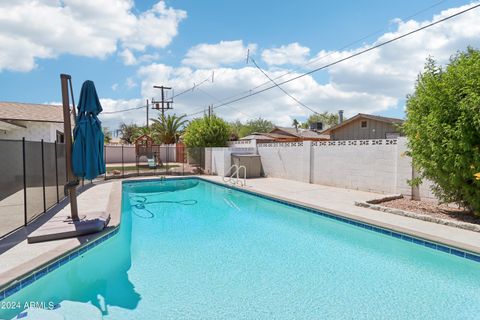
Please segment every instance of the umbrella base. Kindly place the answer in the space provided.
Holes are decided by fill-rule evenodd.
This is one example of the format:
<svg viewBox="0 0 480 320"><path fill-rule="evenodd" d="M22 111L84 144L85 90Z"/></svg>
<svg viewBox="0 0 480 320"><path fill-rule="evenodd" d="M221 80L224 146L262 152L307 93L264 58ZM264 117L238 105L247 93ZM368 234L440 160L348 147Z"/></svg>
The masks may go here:
<svg viewBox="0 0 480 320"><path fill-rule="evenodd" d="M80 219L76 221L71 219L69 216L57 216L52 218L28 236L28 243L32 243L56 240L68 238L73 238L77 237L102 231L107 226L110 216L105 212L93 212L85 215L80 215Z"/></svg>

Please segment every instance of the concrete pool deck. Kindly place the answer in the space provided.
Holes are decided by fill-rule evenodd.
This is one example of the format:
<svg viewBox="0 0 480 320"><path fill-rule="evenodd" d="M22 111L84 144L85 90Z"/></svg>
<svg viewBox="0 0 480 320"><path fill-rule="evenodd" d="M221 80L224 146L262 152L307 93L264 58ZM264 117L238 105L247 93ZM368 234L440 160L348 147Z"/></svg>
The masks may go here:
<svg viewBox="0 0 480 320"><path fill-rule="evenodd" d="M244 189L257 193L278 198L290 202L310 207L369 224L393 230L476 253L480 253L480 233L470 231L373 210L366 208L355 206L355 201L367 201L384 195L368 192L311 184L276 178L247 179L247 185ZM10 285L20 278L26 276L39 268L77 248L85 245L120 225L121 203L121 180L111 180L92 185L78 196L79 212L105 210L112 216L106 230L99 233L75 238L58 240L31 244L27 243L26 236L46 221L40 219L15 234L0 240L0 289ZM54 212L44 214L52 216L59 214L64 214L70 210L69 205L64 203L64 207L53 208ZM214 176L201 176L200 178L209 181L224 184L222 177ZM134 180L155 179L159 177L142 177L125 180Z"/></svg>

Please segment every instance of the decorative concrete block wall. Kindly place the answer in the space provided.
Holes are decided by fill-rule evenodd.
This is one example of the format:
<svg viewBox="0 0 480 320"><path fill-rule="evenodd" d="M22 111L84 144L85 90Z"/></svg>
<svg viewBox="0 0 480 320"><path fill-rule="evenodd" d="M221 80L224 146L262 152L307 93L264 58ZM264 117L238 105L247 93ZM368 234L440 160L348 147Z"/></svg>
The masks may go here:
<svg viewBox="0 0 480 320"><path fill-rule="evenodd" d="M281 143L270 143L258 144L258 153L261 157L263 171L266 176L281 178L310 183L310 142L283 142Z"/></svg>
<svg viewBox="0 0 480 320"><path fill-rule="evenodd" d="M397 140L358 140L352 141L312 142L312 156L313 164L312 183L345 188L385 193L396 193L396 176Z"/></svg>
<svg viewBox="0 0 480 320"><path fill-rule="evenodd" d="M400 193L408 196L412 196L412 187L408 184L408 180L412 179L413 172L411 158L406 155L407 147L406 137L397 139L361 140L354 140L318 142L265 143L257 145L258 153L261 157L262 165L265 176L288 179L310 183L389 194ZM435 200L430 188L432 182L426 181L418 188L421 199Z"/></svg>

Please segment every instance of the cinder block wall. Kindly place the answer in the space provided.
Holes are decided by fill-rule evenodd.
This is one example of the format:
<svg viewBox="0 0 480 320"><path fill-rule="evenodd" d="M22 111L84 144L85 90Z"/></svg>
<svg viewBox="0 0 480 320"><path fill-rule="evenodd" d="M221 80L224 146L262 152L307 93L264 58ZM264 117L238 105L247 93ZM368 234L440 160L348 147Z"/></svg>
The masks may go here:
<svg viewBox="0 0 480 320"><path fill-rule="evenodd" d="M265 176L289 179L304 182L387 194L400 193L410 197L412 193L412 189L407 181L411 179L413 172L411 158L406 155L407 147L406 137L397 139L363 140L356 140L321 142L308 142L272 143L258 144L257 149L260 155ZM419 188L420 198L428 200L436 200L430 190L431 182L426 180Z"/></svg>

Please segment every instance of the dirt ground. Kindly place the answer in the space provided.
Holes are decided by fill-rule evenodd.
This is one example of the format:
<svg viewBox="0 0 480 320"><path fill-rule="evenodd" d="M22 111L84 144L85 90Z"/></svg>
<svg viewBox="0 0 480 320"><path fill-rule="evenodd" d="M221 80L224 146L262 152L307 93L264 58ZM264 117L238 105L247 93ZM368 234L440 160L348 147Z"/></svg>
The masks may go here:
<svg viewBox="0 0 480 320"><path fill-rule="evenodd" d="M472 213L454 205L447 205L445 204L439 205L433 202L412 200L406 198L396 199L397 200L386 201L378 204L387 207L394 208L432 216L438 218L459 221L477 224L480 224L480 216L476 216Z"/></svg>

